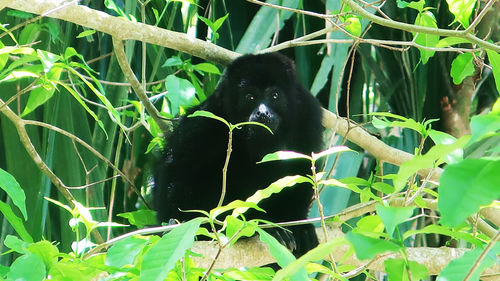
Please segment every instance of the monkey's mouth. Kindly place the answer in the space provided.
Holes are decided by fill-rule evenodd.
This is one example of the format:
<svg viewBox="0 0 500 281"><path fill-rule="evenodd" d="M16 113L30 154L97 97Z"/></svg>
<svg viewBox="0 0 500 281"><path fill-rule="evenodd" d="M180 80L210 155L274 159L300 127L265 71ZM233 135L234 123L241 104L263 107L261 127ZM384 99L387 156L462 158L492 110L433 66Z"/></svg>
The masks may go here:
<svg viewBox="0 0 500 281"><path fill-rule="evenodd" d="M254 118L253 119L251 115L248 121L252 122L256 122L261 124L263 125L256 124L248 125L248 130L249 128L250 133L257 134L255 133L262 134L268 134L270 135L275 134L279 126L279 122L280 121L275 118L269 118L265 116L263 116L258 117ZM272 133L268 130L269 128L272 132Z"/></svg>

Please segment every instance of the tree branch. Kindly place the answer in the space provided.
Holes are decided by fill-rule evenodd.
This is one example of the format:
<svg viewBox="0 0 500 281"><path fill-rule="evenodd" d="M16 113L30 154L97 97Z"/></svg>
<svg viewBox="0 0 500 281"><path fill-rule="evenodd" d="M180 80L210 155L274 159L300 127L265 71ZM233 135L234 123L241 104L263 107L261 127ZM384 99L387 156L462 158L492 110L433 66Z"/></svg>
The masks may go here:
<svg viewBox="0 0 500 281"><path fill-rule="evenodd" d="M108 34L123 40L135 40L157 45L191 54L197 57L225 65L240 55L238 54L213 44L209 42L198 39L183 33L172 31L138 22L133 22L98 11L82 5L70 5L61 9L57 9L62 5L66 4L66 0L26 0L20 1L0 0L0 8L5 7L40 15L47 13L46 16L63 20Z"/></svg>

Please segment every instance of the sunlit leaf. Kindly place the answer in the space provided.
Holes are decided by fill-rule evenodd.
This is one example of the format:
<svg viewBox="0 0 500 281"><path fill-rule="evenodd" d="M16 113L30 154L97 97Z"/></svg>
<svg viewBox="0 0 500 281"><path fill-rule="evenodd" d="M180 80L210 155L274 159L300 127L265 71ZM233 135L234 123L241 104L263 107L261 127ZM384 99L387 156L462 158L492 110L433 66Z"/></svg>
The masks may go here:
<svg viewBox="0 0 500 281"><path fill-rule="evenodd" d="M440 178L440 185L438 189L439 195L438 208L441 214L440 223L447 226L455 226L463 221L469 216L477 212L480 206L486 205L500 197L500 160L484 159L466 159L458 163L446 166L443 173Z"/></svg>
<svg viewBox="0 0 500 281"><path fill-rule="evenodd" d="M474 56L470 53L461 53L453 60L450 73L453 79L453 83L457 85L462 83L465 78L473 75L475 71L474 62Z"/></svg>
<svg viewBox="0 0 500 281"><path fill-rule="evenodd" d="M469 26L469 20L472 13L477 0L445 0L448 4L449 11L455 16L455 21L457 21L461 23L463 27L468 28Z"/></svg>

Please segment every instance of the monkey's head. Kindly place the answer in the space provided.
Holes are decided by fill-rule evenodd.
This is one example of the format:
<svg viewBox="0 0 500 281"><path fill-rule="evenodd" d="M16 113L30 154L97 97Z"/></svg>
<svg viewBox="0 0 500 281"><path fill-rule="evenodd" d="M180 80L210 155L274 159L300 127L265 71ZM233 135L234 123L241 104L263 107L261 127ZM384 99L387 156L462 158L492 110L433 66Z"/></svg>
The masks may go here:
<svg viewBox="0 0 500 281"><path fill-rule="evenodd" d="M301 93L297 89L300 85L297 81L295 67L293 61L277 53L268 53L256 55L245 55L235 60L227 67L224 75L214 95L222 109L222 116L232 123L251 121L262 123L271 129L275 137L286 135L289 122L293 122L293 116L288 116L294 111L296 96ZM272 135L264 128L253 125L247 125L244 130L249 138L272 140Z"/></svg>

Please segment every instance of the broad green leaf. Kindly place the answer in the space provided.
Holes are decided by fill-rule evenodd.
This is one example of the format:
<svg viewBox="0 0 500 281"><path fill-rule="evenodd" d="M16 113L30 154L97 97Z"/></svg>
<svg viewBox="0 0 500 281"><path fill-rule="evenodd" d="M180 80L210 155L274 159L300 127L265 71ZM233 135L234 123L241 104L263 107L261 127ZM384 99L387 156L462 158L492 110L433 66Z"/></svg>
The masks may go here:
<svg viewBox="0 0 500 281"><path fill-rule="evenodd" d="M328 255L333 252L336 248L348 242L344 239L340 238L336 238L329 241L325 243L322 243L299 258L297 260L293 261L284 268L278 271L273 279L275 281L283 280L291 276L304 269L308 263L318 261L324 259ZM340 277L339 275L335 277ZM342 280L347 280L346 278Z"/></svg>
<svg viewBox="0 0 500 281"><path fill-rule="evenodd" d="M455 226L462 222L469 216L477 212L480 206L489 204L500 197L500 160L484 159L466 159L458 163L446 166L440 180L440 185L438 188L439 197L438 208L441 214L440 223L447 226Z"/></svg>
<svg viewBox="0 0 500 281"><path fill-rule="evenodd" d="M456 138L446 133L439 131L431 129L427 131L429 136L432 139L435 144L451 144L455 142ZM459 161L463 159L463 149L458 149L448 154L445 158L445 162L449 164L458 162Z"/></svg>
<svg viewBox="0 0 500 281"><path fill-rule="evenodd" d="M443 48L458 44L468 43L472 43L470 41L464 38L456 37L446 37L444 38L439 40L439 42L436 46L436 47L441 48Z"/></svg>
<svg viewBox="0 0 500 281"><path fill-rule="evenodd" d="M311 157L315 160L322 158L322 157L337 153L349 151L353 151L352 150L345 146L335 146L327 149L316 154L317 153L313 153Z"/></svg>
<svg viewBox="0 0 500 281"><path fill-rule="evenodd" d="M471 124L472 136L469 143L473 143L478 141L484 138L497 134L500 130L500 115L494 114L488 114L486 115L476 115L471 118Z"/></svg>
<svg viewBox="0 0 500 281"><path fill-rule="evenodd" d="M425 4L425 0L421 0L417 1L408 2L400 0L397 0L397 4L398 8L404 8L408 7L416 10L420 12L422 12L424 9Z"/></svg>
<svg viewBox="0 0 500 281"><path fill-rule="evenodd" d="M16 180L12 175L0 168L0 188L5 191L7 195L11 198L13 204L18 207L26 221L28 218L26 208L26 197L24 191Z"/></svg>
<svg viewBox="0 0 500 281"><path fill-rule="evenodd" d="M344 18L343 22L346 23L348 24L344 27L346 31L347 31L351 34L358 37L361 35L362 31L361 18L357 16L351 15L350 15L345 19Z"/></svg>
<svg viewBox="0 0 500 281"><path fill-rule="evenodd" d="M462 83L465 78L473 75L475 71L474 62L474 56L470 53L461 53L452 61L450 73L453 79L453 83L457 85Z"/></svg>
<svg viewBox="0 0 500 281"><path fill-rule="evenodd" d="M130 224L137 226L137 228L141 229L149 225L156 225L158 224L156 220L155 211L145 209L141 209L141 210L118 214L117 216L122 217L127 219Z"/></svg>
<svg viewBox="0 0 500 281"><path fill-rule="evenodd" d="M214 22L212 27L214 32L218 31L218 30L222 25L227 18L228 18L229 14L227 14L224 16L219 18Z"/></svg>
<svg viewBox="0 0 500 281"><path fill-rule="evenodd" d="M484 244L479 238L475 237L470 233L453 230L448 227L440 225L428 225L422 229L414 230L410 230L404 233L403 240L412 237L417 234L436 234L445 235L453 238L457 240L463 240L475 245L480 246Z"/></svg>
<svg viewBox="0 0 500 281"><path fill-rule="evenodd" d="M441 272L438 276L436 280L437 281L464 280L466 276L479 257L484 250L480 248L474 248L476 249L467 252L462 256L458 258L451 261ZM498 253L490 253L494 251L494 247L490 252L482 261L478 267L470 277L468 280L473 281L480 281L480 274L488 267L492 266L497 260L496 256Z"/></svg>
<svg viewBox="0 0 500 281"><path fill-rule="evenodd" d="M234 216L238 216L237 215L238 210L243 210L240 212L244 212L250 208L256 209L256 210L264 212L264 210L256 205L256 203L251 202L247 202L240 200L235 200L226 205L212 209L210 212L210 216L216 218L214 217L220 216L219 215L231 210L235 210L233 213Z"/></svg>
<svg viewBox="0 0 500 281"><path fill-rule="evenodd" d="M351 243L355 250L357 258L361 260L372 259L378 254L390 251L391 252L399 251L401 248L400 246L390 241L369 237L358 233L349 232L346 236L347 240Z"/></svg>
<svg viewBox="0 0 500 281"><path fill-rule="evenodd" d="M3 82L11 80L15 80L29 77L38 78L39 76L37 72L34 72L26 70L14 70L16 71L11 71L10 73L0 80L0 82Z"/></svg>
<svg viewBox="0 0 500 281"><path fill-rule="evenodd" d="M246 269L240 268L228 269L224 271L223 276L225 277L232 278L229 280L242 280L246 281L249 280L268 281L272 280L275 273L273 269L269 267L254 267L250 268L244 268Z"/></svg>
<svg viewBox="0 0 500 281"><path fill-rule="evenodd" d="M0 43L0 70L2 70L5 66L7 62L9 57L8 53L2 53L2 52L5 48L3 43L1 41Z"/></svg>
<svg viewBox="0 0 500 281"><path fill-rule="evenodd" d="M380 217L383 223L390 238L394 238L394 232L397 226L405 221L412 216L414 207L388 207L381 205L376 206L377 213Z"/></svg>
<svg viewBox="0 0 500 281"><path fill-rule="evenodd" d="M273 194L281 192L285 188L293 186L299 183L310 182L312 186L312 181L308 178L303 176L296 175L294 176L287 176L278 180L274 182L264 189L256 191L253 195L246 199L246 202L257 204L264 199L269 198ZM234 210L232 215L235 216L239 214L243 213L247 211L249 206L243 206Z"/></svg>
<svg viewBox="0 0 500 281"><path fill-rule="evenodd" d="M388 281L408 281L412 280L415 281L420 280L424 280L427 276L427 269L425 266L418 263L414 261L406 261L403 259L396 259L390 258L384 261L384 266L388 275ZM411 279L409 278L409 274L411 274Z"/></svg>
<svg viewBox="0 0 500 281"><path fill-rule="evenodd" d="M46 274L46 269L44 264L42 260L38 255L34 254L27 254L19 257L13 262L10 268L10 271L7 275L7 280L12 280L35 281L40 281L45 280Z"/></svg>
<svg viewBox="0 0 500 281"><path fill-rule="evenodd" d="M162 66L162 67L166 67L179 66L183 64L183 62L181 58L177 56L173 56L173 57L168 58Z"/></svg>
<svg viewBox="0 0 500 281"><path fill-rule="evenodd" d="M31 253L37 255L41 258L45 265L47 269L49 269L58 261L59 257L59 251L57 247L53 244L47 240L43 240L38 242L29 244L26 249Z"/></svg>
<svg viewBox="0 0 500 281"><path fill-rule="evenodd" d="M174 75L169 75L166 79L165 85L168 92L167 97L170 103L171 110L173 115L178 115L180 107L183 107L196 105L200 104L196 96L196 92L194 87L190 81L185 79L179 78Z"/></svg>
<svg viewBox="0 0 500 281"><path fill-rule="evenodd" d="M292 253L284 246L280 243L272 236L263 230L259 228L255 229L259 234L260 240L265 243L268 247L271 254L281 268L284 268L296 260ZM291 276L289 280L293 281L297 281L308 280L307 273L305 268L301 268L295 273Z"/></svg>
<svg viewBox="0 0 500 281"><path fill-rule="evenodd" d="M38 57L43 66L43 70L46 74L47 73L51 70L55 63L62 59L61 58L61 57L52 53L38 49L37 52Z"/></svg>
<svg viewBox="0 0 500 281"><path fill-rule="evenodd" d="M96 34L96 30L92 29L90 30L86 30L78 34L76 38L81 38L93 35L95 32Z"/></svg>
<svg viewBox="0 0 500 281"><path fill-rule="evenodd" d="M56 89L55 82L53 81L58 81L62 72L62 68L56 66L51 69L41 80L42 87L38 87L31 91L26 105L21 116L21 117L25 116L30 113L38 107L44 104L48 100L52 97Z"/></svg>
<svg viewBox="0 0 500 281"><path fill-rule="evenodd" d="M497 52L490 50L486 50L487 53L489 62L492 68L493 75L494 77L497 90L498 93L500 93L500 54Z"/></svg>
<svg viewBox="0 0 500 281"><path fill-rule="evenodd" d="M280 160L299 159L311 159L311 157L310 156L295 152L291 151L276 151L278 152L270 153L264 156L262 160L256 163L262 163L267 162Z"/></svg>
<svg viewBox="0 0 500 281"><path fill-rule="evenodd" d="M421 33L415 34L414 32L415 42L420 45L427 47L434 47L438 44L439 40L439 36L430 34ZM415 21L415 25L423 26L428 27L437 28L436 20L433 14L429 11L427 11L418 14ZM422 64L426 64L429 59L434 55L435 51L419 49L421 56Z"/></svg>
<svg viewBox="0 0 500 281"><path fill-rule="evenodd" d="M142 251L144 247L148 243L148 239L137 237L128 237L122 240L117 242L108 250L106 254L105 265L120 268L127 265L133 265L137 254Z"/></svg>
<svg viewBox="0 0 500 281"><path fill-rule="evenodd" d="M224 223L225 223L226 227L226 236L229 238L233 238L231 241L231 245L235 243L240 237L252 237L255 233L256 224L250 225L252 223L246 222L245 222L233 216L226 216ZM235 236L234 238L232 237Z"/></svg>
<svg viewBox="0 0 500 281"><path fill-rule="evenodd" d="M195 235L203 219L204 218L196 218L182 224L163 236L156 244L151 247L144 257L141 268L140 277L140 281L160 281L165 279L169 271L173 269L177 261L184 256L186 251L193 245Z"/></svg>
<svg viewBox="0 0 500 281"><path fill-rule="evenodd" d="M472 13L477 0L445 0L448 4L449 11L455 16L455 21L457 21L461 23L464 28L468 28L469 26L469 20Z"/></svg>
<svg viewBox="0 0 500 281"><path fill-rule="evenodd" d="M193 65L193 68L200 71L208 73L216 74L220 75L221 73L219 69L213 64L209 63L201 63L199 64Z"/></svg>
<svg viewBox="0 0 500 281"><path fill-rule="evenodd" d="M362 217L356 224L356 229L361 232L363 232L363 234L374 238L378 238L383 231L384 229L384 225L379 215L370 215L368 216ZM372 233L374 235L366 234L368 233Z"/></svg>
<svg viewBox="0 0 500 281"><path fill-rule="evenodd" d="M225 124L229 127L231 127L230 123L228 122L224 119L210 112L202 110L198 110L188 116L189 118L196 117L204 117L214 119L219 121Z"/></svg>
<svg viewBox="0 0 500 281"><path fill-rule="evenodd" d="M5 246L16 252L20 254L24 254L28 253L26 249L29 244L27 241L24 241L20 239L16 236L8 234L5 239L3 243Z"/></svg>

